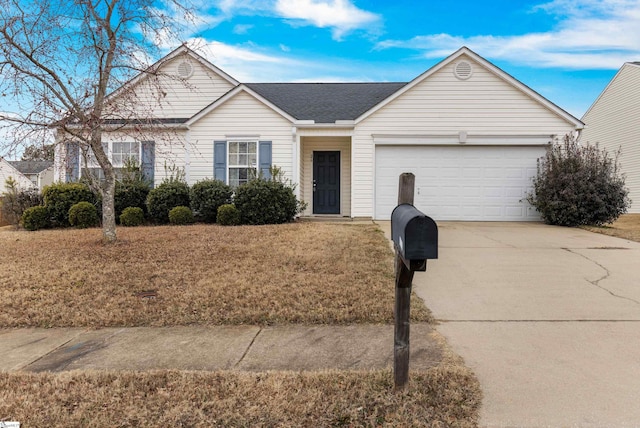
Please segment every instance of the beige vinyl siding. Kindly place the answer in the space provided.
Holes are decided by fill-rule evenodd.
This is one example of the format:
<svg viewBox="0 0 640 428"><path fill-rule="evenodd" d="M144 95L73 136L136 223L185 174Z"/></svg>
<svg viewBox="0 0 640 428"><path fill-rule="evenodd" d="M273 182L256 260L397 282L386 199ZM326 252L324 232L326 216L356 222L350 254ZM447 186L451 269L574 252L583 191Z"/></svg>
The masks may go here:
<svg viewBox="0 0 640 428"><path fill-rule="evenodd" d="M193 183L204 178L213 178L213 145L216 140L227 140L244 137L251 140L272 141L272 164L281 167L287 178L293 179L292 169L293 165L293 144L292 123L255 98L245 92L239 92L238 94L193 124L189 132L189 160L190 164L189 173L189 182Z"/></svg>
<svg viewBox="0 0 640 428"><path fill-rule="evenodd" d="M340 151L340 215L345 216L351 216L351 154L350 137L327 136L327 137L302 137L301 180L302 184L300 198L309 204L303 215L312 215L313 211L313 151Z"/></svg>
<svg viewBox="0 0 640 428"><path fill-rule="evenodd" d="M374 152L373 135L456 135L462 131L472 135L543 135L564 134L574 130L574 126L539 102L465 55L432 74L357 124L353 139L353 185L352 216L373 216L374 162ZM454 65L461 60L471 62L474 74L467 80L459 80L453 73Z"/></svg>
<svg viewBox="0 0 640 428"><path fill-rule="evenodd" d="M16 169L7 161L0 157L0 196L6 189L6 180L10 177L15 181L20 189L28 189L34 187L30 179L21 173Z"/></svg>
<svg viewBox="0 0 640 428"><path fill-rule="evenodd" d="M629 212L634 213L640 213L640 66L632 64L625 64L582 119L586 126L582 133L581 141L591 144L598 143L600 147L605 148L612 156L620 148L620 161L622 172L626 174L626 184L630 191L632 202Z"/></svg>
<svg viewBox="0 0 640 428"><path fill-rule="evenodd" d="M169 61L162 66L158 77L150 76L142 79L133 89L133 94L124 93L117 100L118 111L116 115L122 118L122 104L130 117L177 118L189 118L210 104L233 88L232 84L222 77L190 56L179 56ZM185 80L177 78L177 68L180 63L186 60L193 66L193 75ZM127 108L127 100L131 101L131 106Z"/></svg>

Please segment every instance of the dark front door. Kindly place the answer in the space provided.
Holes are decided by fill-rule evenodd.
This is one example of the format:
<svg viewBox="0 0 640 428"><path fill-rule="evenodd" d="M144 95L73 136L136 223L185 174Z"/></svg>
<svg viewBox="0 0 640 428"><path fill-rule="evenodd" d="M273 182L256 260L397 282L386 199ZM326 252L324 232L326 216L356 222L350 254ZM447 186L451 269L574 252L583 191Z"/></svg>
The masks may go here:
<svg viewBox="0 0 640 428"><path fill-rule="evenodd" d="M340 214L340 151L313 151L313 214Z"/></svg>

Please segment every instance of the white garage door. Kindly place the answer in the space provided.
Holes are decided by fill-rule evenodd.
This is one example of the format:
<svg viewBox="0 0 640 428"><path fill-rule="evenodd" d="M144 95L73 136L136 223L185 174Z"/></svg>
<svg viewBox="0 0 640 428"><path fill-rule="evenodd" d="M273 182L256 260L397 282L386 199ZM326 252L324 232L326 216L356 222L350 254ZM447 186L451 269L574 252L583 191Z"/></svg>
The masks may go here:
<svg viewBox="0 0 640 428"><path fill-rule="evenodd" d="M375 218L389 220L392 209L397 205L398 177L402 172L413 172L416 178L414 205L426 214L437 220L506 221L540 220L536 210L522 200L533 184L531 180L536 173L536 160L545 154L545 148L538 146L458 146L454 147L440 146L376 146L375 196Z"/></svg>

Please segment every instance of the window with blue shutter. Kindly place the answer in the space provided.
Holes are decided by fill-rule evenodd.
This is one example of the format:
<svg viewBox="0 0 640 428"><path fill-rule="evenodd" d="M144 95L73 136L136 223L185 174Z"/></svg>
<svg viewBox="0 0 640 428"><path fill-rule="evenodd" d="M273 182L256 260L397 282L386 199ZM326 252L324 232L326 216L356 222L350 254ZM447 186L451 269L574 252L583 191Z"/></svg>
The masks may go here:
<svg viewBox="0 0 640 428"><path fill-rule="evenodd" d="M226 183L227 157L227 141L214 141L214 178L222 181Z"/></svg>
<svg viewBox="0 0 640 428"><path fill-rule="evenodd" d="M79 164L80 152L79 144L74 142L67 142L65 146L66 156L66 169L65 182L76 182L79 178Z"/></svg>
<svg viewBox="0 0 640 428"><path fill-rule="evenodd" d="M266 179L270 179L271 175L270 170L272 162L272 141L259 141L259 158L258 156L259 163L259 173Z"/></svg>
<svg viewBox="0 0 640 428"><path fill-rule="evenodd" d="M145 179L150 182L152 189L154 186L154 179L155 157L155 141L143 141L141 144L141 162L140 162L142 173Z"/></svg>

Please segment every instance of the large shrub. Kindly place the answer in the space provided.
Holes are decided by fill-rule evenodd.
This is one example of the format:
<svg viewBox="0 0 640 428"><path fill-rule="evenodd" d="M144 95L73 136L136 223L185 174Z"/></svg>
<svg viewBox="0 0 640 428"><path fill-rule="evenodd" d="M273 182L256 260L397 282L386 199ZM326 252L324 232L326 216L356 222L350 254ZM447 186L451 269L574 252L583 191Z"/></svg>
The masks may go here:
<svg viewBox="0 0 640 428"><path fill-rule="evenodd" d="M144 214L146 211L146 200L151 188L151 183L145 177L139 164L132 158L125 160L123 168L120 171L118 180L116 181L114 203L116 219L118 219L126 207L138 207L142 209Z"/></svg>
<svg viewBox="0 0 640 428"><path fill-rule="evenodd" d="M10 177L5 182L6 191L2 193L0 200L0 209L3 213L0 217L9 223L17 227L25 210L32 207L42 205L43 201L42 195L37 189L33 188L25 189L19 188L16 181Z"/></svg>
<svg viewBox="0 0 640 428"><path fill-rule="evenodd" d="M146 210L146 201L151 188L145 181L117 181L115 187L115 208L116 218L119 218L120 216L127 207L140 207L143 211L143 215Z"/></svg>
<svg viewBox="0 0 640 428"><path fill-rule="evenodd" d="M169 211L178 206L189 206L189 187L185 182L177 180L168 180L158 186L150 191L147 197L146 204L149 216L156 221L160 223L167 223L169 220Z"/></svg>
<svg viewBox="0 0 640 428"><path fill-rule="evenodd" d="M26 209L22 215L21 221L22 225L26 230L33 231L45 228L49 226L49 216L47 208L43 206L35 206Z"/></svg>
<svg viewBox="0 0 640 428"><path fill-rule="evenodd" d="M268 180L261 178L257 178L237 187L233 202L240 213L242 223L255 225L264 224L277 224L292 221L299 211L300 205L295 196L293 187L276 180Z"/></svg>
<svg viewBox="0 0 640 428"><path fill-rule="evenodd" d="M544 157L538 160L537 173L533 181L533 191L526 196L527 201L537 209L546 223L565 226L592 225L600 225L613 222L628 209L630 202L623 175L619 171L618 157L611 158L605 150L600 150L597 145L582 145L571 135L567 135L561 143L557 142L550 144Z"/></svg>
<svg viewBox="0 0 640 428"><path fill-rule="evenodd" d="M169 211L169 220L170 224L175 225L182 225L193 224L195 220L192 212L190 208L185 206L179 206L175 207Z"/></svg>
<svg viewBox="0 0 640 428"><path fill-rule="evenodd" d="M96 207L100 205L98 196L92 192L86 184L80 183L57 183L44 187L43 194L44 203L48 210L52 225L66 227L70 226L69 219L69 211L72 206L80 202L88 202L92 204Z"/></svg>
<svg viewBox="0 0 640 428"><path fill-rule="evenodd" d="M144 213L142 208L138 207L126 207L122 212L119 217L120 224L123 226L130 226L130 227L143 225L144 221Z"/></svg>
<svg viewBox="0 0 640 428"><path fill-rule="evenodd" d="M224 226L229 226L236 225L240 224L240 213L236 207L232 204L225 204L218 207L217 218L217 223Z"/></svg>
<svg viewBox="0 0 640 428"><path fill-rule="evenodd" d="M71 226L75 226L79 228L85 228L97 226L99 223L98 212L96 206L88 202L84 201L76 204L71 207L68 214L69 218L69 222Z"/></svg>
<svg viewBox="0 0 640 428"><path fill-rule="evenodd" d="M193 185L190 190L190 204L196 218L201 221L208 223L216 223L218 208L223 205L231 203L232 189L223 182L219 180L206 179L198 182Z"/></svg>

